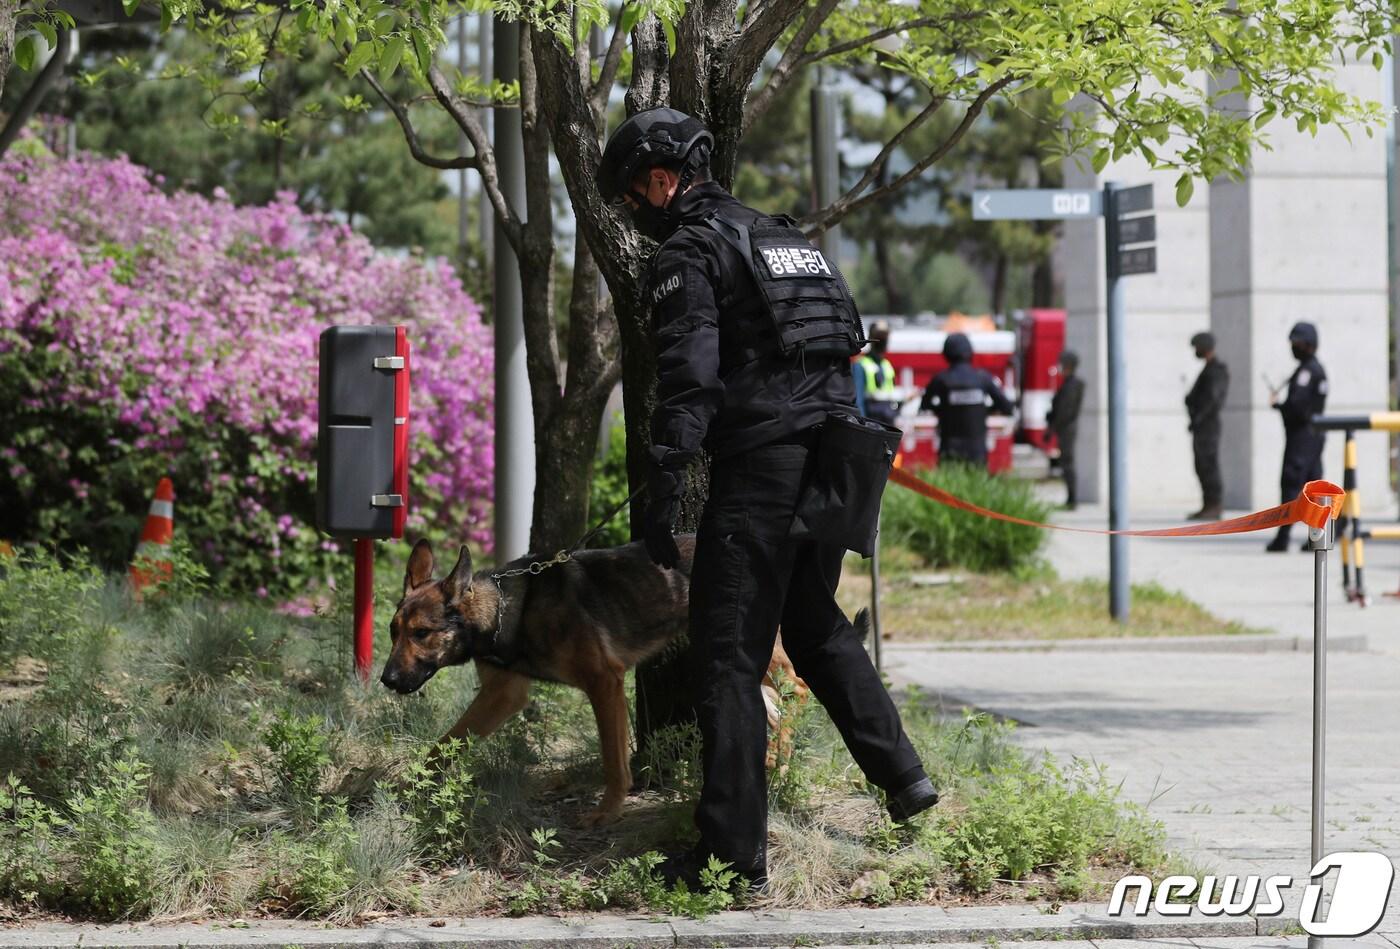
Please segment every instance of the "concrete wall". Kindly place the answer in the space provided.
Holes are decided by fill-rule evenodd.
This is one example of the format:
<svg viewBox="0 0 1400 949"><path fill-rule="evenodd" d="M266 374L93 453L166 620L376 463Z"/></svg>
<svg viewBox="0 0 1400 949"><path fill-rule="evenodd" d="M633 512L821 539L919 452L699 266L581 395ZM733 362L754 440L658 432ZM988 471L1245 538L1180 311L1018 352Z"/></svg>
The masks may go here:
<svg viewBox="0 0 1400 949"><path fill-rule="evenodd" d="M1187 342L1195 332L1210 327L1232 375L1221 448L1227 507L1253 509L1277 503L1283 435L1277 413L1269 408L1264 373L1277 386L1295 367L1286 338L1290 325L1303 318L1318 324L1321 358L1331 380L1328 413L1364 413L1388 406L1387 193L1384 135L1354 134L1351 143L1336 129L1323 129L1314 139L1279 120L1267 128L1272 150L1256 149L1252 170L1244 180L1200 185L1186 209L1174 205L1175 173L1153 173L1135 158L1112 165L1100 177L1067 168L1066 187L1100 187L1104 179L1130 185L1154 182L1158 225L1158 274L1126 277L1130 502L1133 507L1194 509L1200 502L1182 400L1200 367ZM1083 498L1107 498L1102 227L1095 222L1067 225L1064 257L1070 345L1080 350L1090 387L1081 439ZM1360 484L1368 515L1394 514L1394 500L1388 487L1388 438L1379 434L1359 436ZM1382 99L1382 74L1368 67L1341 67L1338 80L1345 89L1369 99ZM1324 459L1326 478L1341 482L1341 437L1330 437Z"/></svg>

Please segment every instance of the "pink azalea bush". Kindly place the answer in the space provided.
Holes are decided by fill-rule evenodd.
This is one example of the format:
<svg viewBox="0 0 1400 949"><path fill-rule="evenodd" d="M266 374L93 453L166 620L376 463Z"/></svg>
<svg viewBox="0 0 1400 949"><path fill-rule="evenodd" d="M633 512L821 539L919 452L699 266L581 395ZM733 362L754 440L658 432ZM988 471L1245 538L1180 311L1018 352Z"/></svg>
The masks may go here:
<svg viewBox="0 0 1400 949"><path fill-rule="evenodd" d="M366 239L327 217L304 214L287 193L265 207L235 207L225 195L164 194L146 170L125 160L82 155L73 160L19 157L0 160L0 538L82 544L111 567L130 557L156 480L167 473L176 480L176 530L231 588L290 592L329 572L345 555L313 526L318 335L329 324L406 323L414 357L410 532L429 531L488 545L492 475L492 350L479 310L445 262L378 254Z"/></svg>

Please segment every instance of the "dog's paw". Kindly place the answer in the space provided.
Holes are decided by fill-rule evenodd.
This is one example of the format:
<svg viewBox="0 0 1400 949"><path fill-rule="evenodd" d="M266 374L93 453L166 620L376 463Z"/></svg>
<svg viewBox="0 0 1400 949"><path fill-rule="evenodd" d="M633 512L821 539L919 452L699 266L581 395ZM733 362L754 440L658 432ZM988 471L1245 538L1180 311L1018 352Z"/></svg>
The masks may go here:
<svg viewBox="0 0 1400 949"><path fill-rule="evenodd" d="M622 810L621 806L608 806L600 805L583 816L581 822L584 827L592 828L604 826L617 822L621 818Z"/></svg>

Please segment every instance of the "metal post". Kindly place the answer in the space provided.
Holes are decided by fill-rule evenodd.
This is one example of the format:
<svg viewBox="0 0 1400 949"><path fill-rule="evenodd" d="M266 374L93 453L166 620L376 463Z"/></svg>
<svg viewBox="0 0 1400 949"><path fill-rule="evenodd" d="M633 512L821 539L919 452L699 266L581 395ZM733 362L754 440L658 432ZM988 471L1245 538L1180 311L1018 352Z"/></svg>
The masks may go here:
<svg viewBox="0 0 1400 949"><path fill-rule="evenodd" d="M1309 528L1309 543L1315 557L1314 596L1312 784L1311 817L1311 866L1315 866L1324 854L1326 688L1327 556L1333 545L1335 533L1335 521L1330 518L1322 528ZM1309 949L1321 949L1322 938L1309 935Z"/></svg>
<svg viewBox="0 0 1400 949"><path fill-rule="evenodd" d="M478 74L483 82L492 75L493 65L493 18L491 12L483 12L478 18ZM483 260L490 261L494 259L493 254L495 231L495 211L491 204L485 187L481 186L478 191L479 203L479 229L483 255ZM491 123L483 123L490 133Z"/></svg>
<svg viewBox="0 0 1400 949"><path fill-rule="evenodd" d="M1124 353L1124 302L1122 281L1119 275L1118 226L1116 193L1119 189L1116 183L1105 183L1103 201L1107 286L1107 358L1109 437L1109 527L1115 531L1127 530L1127 429L1126 420L1127 398ZM1116 621L1126 622L1130 608L1127 537L1115 534L1109 537L1110 575L1110 614Z"/></svg>
<svg viewBox="0 0 1400 949"><path fill-rule="evenodd" d="M354 542L354 596L353 600L354 626L354 663L355 669L362 681L368 681L373 651L373 562L374 554L373 539L357 538Z"/></svg>
<svg viewBox="0 0 1400 949"><path fill-rule="evenodd" d="M499 563L527 554L535 477L533 423L524 338L522 288L519 261L499 223L495 235L494 294L495 368L495 553ZM525 207L523 140L520 109L494 109L494 147L503 197L524 219ZM504 84L519 80L519 24L496 20L494 27L495 76Z"/></svg>
<svg viewBox="0 0 1400 949"><path fill-rule="evenodd" d="M871 633L874 664L877 672L882 672L881 637L881 629L879 607L880 575L879 568L879 551L880 547L879 526L879 517L877 514L877 530L875 544L871 559Z"/></svg>
<svg viewBox="0 0 1400 949"><path fill-rule="evenodd" d="M469 222L468 205L468 168L458 169L458 248L465 248L468 243ZM462 74L469 74L467 51L467 14L463 14L458 17L456 38L457 52L457 67ZM465 130L459 130L458 143L459 154L466 155L470 146Z"/></svg>
<svg viewBox="0 0 1400 949"><path fill-rule="evenodd" d="M839 158L836 146L840 136L837 92L826 81L825 70L819 67L817 81L811 91L811 115L813 170L813 210L824 208L836 200L840 192ZM831 263L838 266L839 229L834 227L824 232L818 239L822 252Z"/></svg>

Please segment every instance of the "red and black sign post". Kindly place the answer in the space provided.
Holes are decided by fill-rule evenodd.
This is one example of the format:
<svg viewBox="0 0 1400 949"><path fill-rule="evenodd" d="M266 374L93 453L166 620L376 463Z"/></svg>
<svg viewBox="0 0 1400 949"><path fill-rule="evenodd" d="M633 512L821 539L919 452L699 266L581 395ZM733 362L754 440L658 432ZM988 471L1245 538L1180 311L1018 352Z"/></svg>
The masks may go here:
<svg viewBox="0 0 1400 949"><path fill-rule="evenodd" d="M354 663L362 679L368 679L373 645L373 540L402 538L408 510L408 426L410 395L410 349L404 326L333 326L321 333L319 352L319 381L317 521L322 532L355 541L354 617Z"/></svg>

